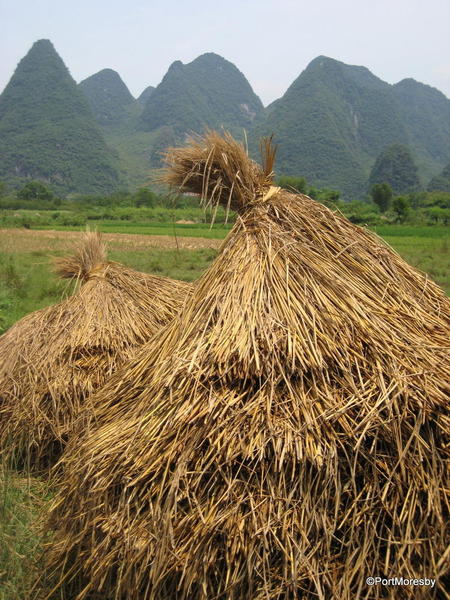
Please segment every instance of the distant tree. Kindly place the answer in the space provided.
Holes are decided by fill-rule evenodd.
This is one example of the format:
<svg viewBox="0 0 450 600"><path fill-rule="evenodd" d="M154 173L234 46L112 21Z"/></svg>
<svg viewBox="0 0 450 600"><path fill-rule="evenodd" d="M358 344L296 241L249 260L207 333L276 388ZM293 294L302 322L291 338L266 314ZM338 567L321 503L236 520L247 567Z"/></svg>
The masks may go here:
<svg viewBox="0 0 450 600"><path fill-rule="evenodd" d="M382 213L386 212L390 206L393 194L391 187L388 183L377 183L371 186L370 193L373 201L379 208Z"/></svg>
<svg viewBox="0 0 450 600"><path fill-rule="evenodd" d="M411 206L408 198L403 196L398 196L393 199L392 204L392 208L396 216L397 221L401 223L405 221L408 216L410 212Z"/></svg>
<svg viewBox="0 0 450 600"><path fill-rule="evenodd" d="M340 193L338 190L326 189L320 190L315 190L316 193L315 198L320 202L327 204L333 204L338 202L340 198Z"/></svg>
<svg viewBox="0 0 450 600"><path fill-rule="evenodd" d="M134 201L136 207L153 207L155 204L155 195L150 189L146 188L140 188L134 195Z"/></svg>
<svg viewBox="0 0 450 600"><path fill-rule="evenodd" d="M371 203L360 201L352 201L350 202L345 202L340 205L341 210L346 217L352 222L356 224L374 225L380 223L380 216L375 207Z"/></svg>
<svg viewBox="0 0 450 600"><path fill-rule="evenodd" d="M392 190L395 195L401 195L411 193L420 189L420 181L418 175L418 169L414 162L412 155L408 147L401 144L394 144L384 149L377 158L370 174L369 181L370 186L382 183L387 183L391 186Z"/></svg>
<svg viewBox="0 0 450 600"><path fill-rule="evenodd" d="M20 200L31 201L38 201L49 202L54 200L55 196L52 191L48 188L42 183L38 181L31 181L27 183L18 191L17 196Z"/></svg>
<svg viewBox="0 0 450 600"><path fill-rule="evenodd" d="M428 185L428 191L435 191L450 192L450 164L448 164L441 173L432 178Z"/></svg>
<svg viewBox="0 0 450 600"><path fill-rule="evenodd" d="M415 210L424 205L428 192L421 190L422 191L412 193L407 195L408 198L412 209Z"/></svg>
<svg viewBox="0 0 450 600"><path fill-rule="evenodd" d="M284 189L292 190L293 189L302 194L306 194L307 187L307 183L305 177L300 177L281 175L277 181L278 185Z"/></svg>
<svg viewBox="0 0 450 600"><path fill-rule="evenodd" d="M115 192L105 197L106 206L112 207L115 206L131 206L133 203L133 197L127 189L120 189Z"/></svg>
<svg viewBox="0 0 450 600"><path fill-rule="evenodd" d="M306 188L305 193L310 197L326 205L333 205L338 203L341 195L340 191L325 188L321 189L317 188L313 186L309 186L311 187Z"/></svg>
<svg viewBox="0 0 450 600"><path fill-rule="evenodd" d="M442 223L446 225L450 224L450 209L442 208L438 206L432 206L426 209L426 213L429 219L434 223Z"/></svg>
<svg viewBox="0 0 450 600"><path fill-rule="evenodd" d="M425 206L437 206L441 208L450 209L450 193L441 191L434 191L426 193L425 197L422 203L424 207Z"/></svg>

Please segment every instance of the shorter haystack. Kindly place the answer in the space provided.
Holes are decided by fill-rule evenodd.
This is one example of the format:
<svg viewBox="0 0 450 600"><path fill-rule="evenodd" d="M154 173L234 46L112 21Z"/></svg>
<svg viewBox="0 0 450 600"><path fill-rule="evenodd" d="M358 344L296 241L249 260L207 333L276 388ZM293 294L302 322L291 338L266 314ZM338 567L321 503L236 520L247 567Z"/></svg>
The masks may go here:
<svg viewBox="0 0 450 600"><path fill-rule="evenodd" d="M170 153L169 182L200 195L213 206L218 202L239 212L237 219L218 256L199 281L177 318L161 331L95 395L95 430L66 450L61 487L52 510L53 535L48 567L74 600L96 597L138 600L341 600L445 598L449 538L448 405L448 342L450 303L439 288L398 256L377 237L303 195L294 195L272 186L273 151L267 146L265 169L252 162L240 144L212 133ZM435 588L367 586L367 576L434 577Z"/></svg>
<svg viewBox="0 0 450 600"><path fill-rule="evenodd" d="M118 263L107 261L105 246L97 233L86 233L74 255L57 261L57 272L62 278L77 279L77 291L72 296L57 304L32 313L19 321L0 337L0 448L6 457L28 462L31 467L50 465L59 454L73 425L74 420L83 410L90 411L88 397L142 344L176 315L184 300L191 290L192 285L167 278L137 272Z"/></svg>

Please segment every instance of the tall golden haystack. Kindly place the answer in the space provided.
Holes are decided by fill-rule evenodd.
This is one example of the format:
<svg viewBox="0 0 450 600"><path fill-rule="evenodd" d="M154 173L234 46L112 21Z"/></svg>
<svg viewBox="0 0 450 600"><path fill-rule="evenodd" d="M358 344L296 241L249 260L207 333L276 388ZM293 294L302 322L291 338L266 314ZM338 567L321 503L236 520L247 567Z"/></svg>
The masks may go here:
<svg viewBox="0 0 450 600"><path fill-rule="evenodd" d="M267 144L265 167L258 167L232 138L211 133L169 153L168 182L239 211L237 221L214 263L203 275L177 318L151 341L95 395L96 429L65 452L63 479L49 518L55 533L47 570L79 600L92 596L133 600L318 600L350 600L382 598L444 598L449 555L448 400L446 358L450 318L449 302L439 288L374 236L305 196L291 194L272 186L273 151ZM367 576L431 577L437 580L434 588L366 586Z"/></svg>
<svg viewBox="0 0 450 600"><path fill-rule="evenodd" d="M107 260L105 247L97 233L88 232L72 256L58 260L57 271L62 278L77 278L80 287L75 294L56 305L37 311L23 318L0 337L0 448L7 457L29 462L31 467L49 466L58 455L82 407L87 408L88 398L136 349L153 335L157 329L173 318L191 289L189 284L138 272Z"/></svg>

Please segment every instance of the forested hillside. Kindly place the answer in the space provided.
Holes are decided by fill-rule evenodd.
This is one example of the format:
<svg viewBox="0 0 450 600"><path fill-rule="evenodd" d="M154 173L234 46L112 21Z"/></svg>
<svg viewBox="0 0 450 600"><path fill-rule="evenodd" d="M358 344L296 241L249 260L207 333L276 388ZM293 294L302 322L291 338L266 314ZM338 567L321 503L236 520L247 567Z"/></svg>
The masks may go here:
<svg viewBox="0 0 450 600"><path fill-rule="evenodd" d="M49 40L38 40L20 62L13 76L0 97L0 178L13 185L33 178L47 182L60 193L79 192L107 192L117 187L119 183L117 160L113 152L107 146L101 131L93 116L86 100Z"/></svg>
<svg viewBox="0 0 450 600"><path fill-rule="evenodd" d="M305 177L310 186L339 190L346 200L365 198L369 187L388 170L375 168L375 161L394 145L403 147L415 169L416 183L396 181L408 170L402 168L391 177L393 189L448 188L448 173L442 169L450 163L450 100L437 90L408 78L390 86L364 67L348 65L322 55L314 59L282 96L265 109L245 77L236 66L214 53L203 54L190 63L174 62L156 88L150 85L135 99L118 73L107 68L85 79L77 86L49 41L40 39L23 60L0 98L0 178L13 186L31 178L43 181L59 193L111 190L123 185L131 189L148 183L154 169L161 167L161 157L167 147L184 141L186 134L203 132L205 128L225 129L242 139L247 134L250 152L257 158L260 137L273 135L278 148L276 167L278 175Z"/></svg>
<svg viewBox="0 0 450 600"><path fill-rule="evenodd" d="M131 117L140 113L140 106L131 94L118 73L111 69L104 69L97 73L80 82L79 87L88 100L90 106L95 118L100 125L108 127L114 127L122 124Z"/></svg>
<svg viewBox="0 0 450 600"><path fill-rule="evenodd" d="M144 107L146 103L149 98L155 89L155 87L150 85L151 86L147 86L139 96L137 99L139 103Z"/></svg>
<svg viewBox="0 0 450 600"><path fill-rule="evenodd" d="M140 121L140 128L145 131L153 131L161 127L172 127L176 139L188 132L201 132L205 127L218 128L224 127L232 131L243 128L250 129L254 120L263 110L263 106L243 74L232 63L213 53L206 53L185 66L180 60L173 63L161 82L151 94L146 103Z"/></svg>
<svg viewBox="0 0 450 600"><path fill-rule="evenodd" d="M408 132L408 141L416 156L422 178L426 182L450 160L450 100L438 90L413 79L405 79L391 87L399 105L402 118Z"/></svg>
<svg viewBox="0 0 450 600"><path fill-rule="evenodd" d="M440 170L450 157L450 101L437 90L411 80L406 80L394 86L385 83L364 67L351 66L323 56L313 60L281 98L268 107L266 119L253 132L253 148L259 135L274 134L279 146L277 167L285 174L300 174L316 185L340 189L347 197L358 197L367 190L369 172L376 158L384 148L396 143L408 146L418 166L421 178L424 182Z"/></svg>
<svg viewBox="0 0 450 600"><path fill-rule="evenodd" d="M432 178L428 185L428 190L433 191L443 191L447 192L450 191L450 162L439 174Z"/></svg>
<svg viewBox="0 0 450 600"><path fill-rule="evenodd" d="M384 149L378 156L371 171L369 178L369 186L379 183L389 184L393 193L398 195L418 192L422 186L418 176L418 169L407 146L400 144L392 144Z"/></svg>

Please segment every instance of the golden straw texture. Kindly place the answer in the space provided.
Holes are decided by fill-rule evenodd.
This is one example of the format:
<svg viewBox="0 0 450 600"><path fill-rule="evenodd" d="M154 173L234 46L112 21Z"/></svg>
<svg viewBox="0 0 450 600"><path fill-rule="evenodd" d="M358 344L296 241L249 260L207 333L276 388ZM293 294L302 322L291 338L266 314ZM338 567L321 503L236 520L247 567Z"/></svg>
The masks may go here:
<svg viewBox="0 0 450 600"><path fill-rule="evenodd" d="M97 233L87 233L73 256L58 261L58 271L62 277L77 277L82 285L74 295L55 305L35 312L23 318L0 337L0 447L6 457L34 468L47 467L57 458L78 414L85 411L87 417L91 407L87 398L95 390L143 343L175 316L191 289L190 284L137 272L116 263L106 261L106 251Z"/></svg>
<svg viewBox="0 0 450 600"><path fill-rule="evenodd" d="M64 470L49 522L55 536L48 557L48 575L74 599L81 600L96 594L106 598L134 600L334 600L446 598L445 579L449 564L448 369L449 302L440 289L373 235L305 196L279 192L264 198L271 184L266 169L258 169L231 138L208 133L204 139L172 152L169 180L192 192L204 189L219 201L239 208L239 216L218 257L202 277L177 318L158 334L95 395L95 422L82 441L70 445L63 458ZM437 578L435 589L368 587L364 580L371 575Z"/></svg>

